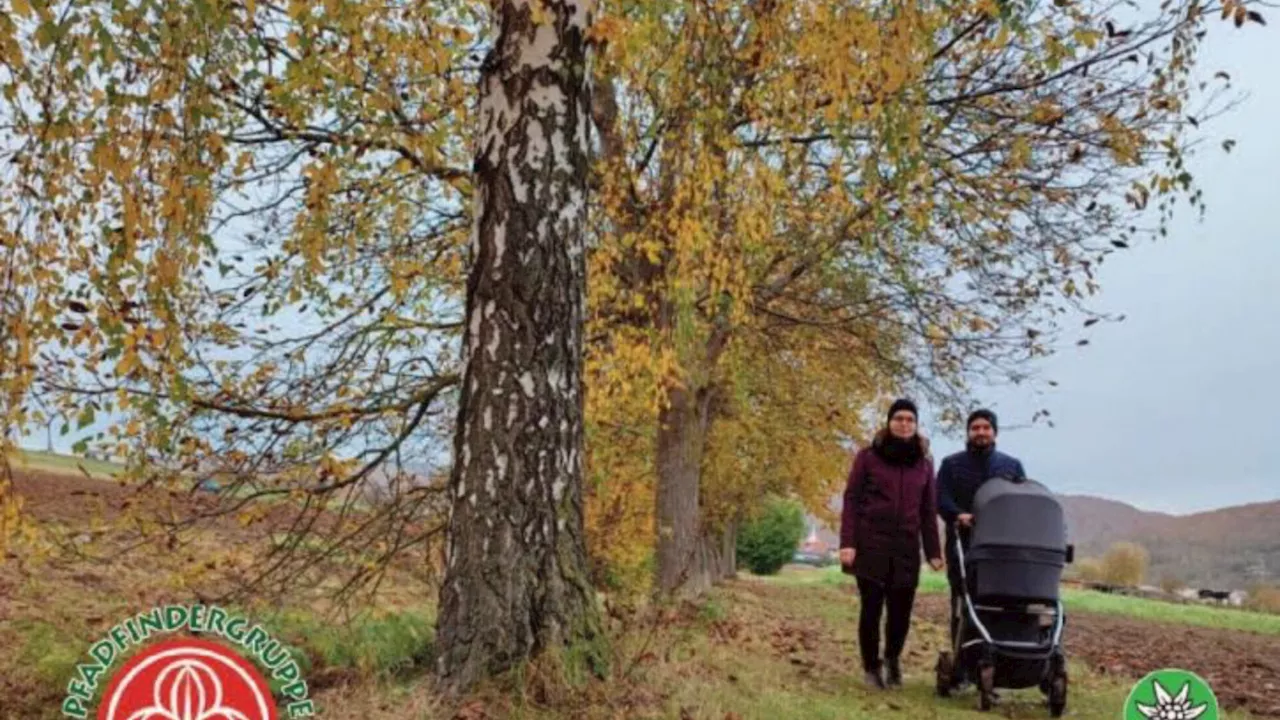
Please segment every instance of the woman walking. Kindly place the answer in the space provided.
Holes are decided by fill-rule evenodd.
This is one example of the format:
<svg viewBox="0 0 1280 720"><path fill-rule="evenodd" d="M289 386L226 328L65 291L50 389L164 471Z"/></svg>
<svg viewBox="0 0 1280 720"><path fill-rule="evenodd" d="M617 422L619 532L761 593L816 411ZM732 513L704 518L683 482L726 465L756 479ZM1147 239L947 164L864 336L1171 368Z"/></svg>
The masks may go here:
<svg viewBox="0 0 1280 720"><path fill-rule="evenodd" d="M943 567L936 517L936 492L933 466L926 439L918 433L918 411L913 401L899 398L889 409L887 426L876 434L870 446L857 451L845 490L842 514L840 559L845 572L855 575L861 602L859 640L866 683L876 688L902 685L900 659L908 634L921 562L921 545L935 571ZM885 650L883 662L880 657L880 622L885 615Z"/></svg>

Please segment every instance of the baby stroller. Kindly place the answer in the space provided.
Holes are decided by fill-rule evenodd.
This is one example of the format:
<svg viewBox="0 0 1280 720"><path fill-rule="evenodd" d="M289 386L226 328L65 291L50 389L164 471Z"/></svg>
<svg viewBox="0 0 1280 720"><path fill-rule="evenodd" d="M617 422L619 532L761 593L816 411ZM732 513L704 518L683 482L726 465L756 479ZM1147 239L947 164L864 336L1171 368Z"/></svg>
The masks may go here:
<svg viewBox="0 0 1280 720"><path fill-rule="evenodd" d="M1064 566L1073 561L1073 547L1067 544L1063 509L1057 498L1042 483L994 478L982 484L975 496L972 540L969 552L957 547L962 590L958 602L959 625L952 649L939 653L936 692L944 698L966 681L978 688L980 710L991 710L997 689L1019 689L1038 687L1047 697L1051 717L1060 717L1066 708L1068 682L1066 660L1061 641L1065 620L1058 589Z"/></svg>

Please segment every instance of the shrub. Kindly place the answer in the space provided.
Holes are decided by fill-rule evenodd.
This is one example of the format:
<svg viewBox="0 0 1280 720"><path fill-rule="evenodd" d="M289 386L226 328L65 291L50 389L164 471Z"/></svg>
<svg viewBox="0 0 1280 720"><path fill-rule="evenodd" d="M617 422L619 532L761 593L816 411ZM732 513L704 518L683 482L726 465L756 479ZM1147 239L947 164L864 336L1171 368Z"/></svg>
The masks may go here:
<svg viewBox="0 0 1280 720"><path fill-rule="evenodd" d="M1149 559L1147 551L1140 545L1128 542L1120 542L1111 546L1102 558L1102 581L1110 585L1128 587L1140 585L1145 580Z"/></svg>
<svg viewBox="0 0 1280 720"><path fill-rule="evenodd" d="M737 542L737 554L739 566L744 565L757 575L771 575L777 573L793 556L804 534L805 529L804 510L798 503L789 500L771 499L760 516L740 529Z"/></svg>
<svg viewBox="0 0 1280 720"><path fill-rule="evenodd" d="M1102 562L1096 558L1083 558L1074 562L1074 572L1076 576L1081 582L1090 583L1094 583L1101 582L1103 575L1103 569Z"/></svg>
<svg viewBox="0 0 1280 720"><path fill-rule="evenodd" d="M1280 587L1270 587L1264 586L1251 589L1247 597L1247 606L1251 609L1261 612L1280 614Z"/></svg>

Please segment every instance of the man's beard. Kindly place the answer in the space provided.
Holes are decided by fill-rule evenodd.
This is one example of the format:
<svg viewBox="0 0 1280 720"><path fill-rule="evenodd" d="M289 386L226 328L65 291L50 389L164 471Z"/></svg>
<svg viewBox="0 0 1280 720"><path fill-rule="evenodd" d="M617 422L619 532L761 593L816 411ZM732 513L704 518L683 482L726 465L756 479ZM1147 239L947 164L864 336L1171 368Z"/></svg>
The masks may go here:
<svg viewBox="0 0 1280 720"><path fill-rule="evenodd" d="M972 451L979 452L987 452L993 449L995 444L994 439L990 440L981 440L969 439L967 442L967 448Z"/></svg>

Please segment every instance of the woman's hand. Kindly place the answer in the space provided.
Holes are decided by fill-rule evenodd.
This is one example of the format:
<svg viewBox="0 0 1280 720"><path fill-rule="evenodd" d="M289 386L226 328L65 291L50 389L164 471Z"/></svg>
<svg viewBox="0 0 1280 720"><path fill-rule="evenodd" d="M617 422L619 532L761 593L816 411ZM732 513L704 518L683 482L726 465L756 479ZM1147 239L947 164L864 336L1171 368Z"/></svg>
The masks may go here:
<svg viewBox="0 0 1280 720"><path fill-rule="evenodd" d="M851 567L854 563L856 554L854 548L841 548L839 553L841 565L847 567Z"/></svg>
<svg viewBox="0 0 1280 720"><path fill-rule="evenodd" d="M935 571L940 571L944 568L945 564L942 558L933 558L929 560L930 567Z"/></svg>

